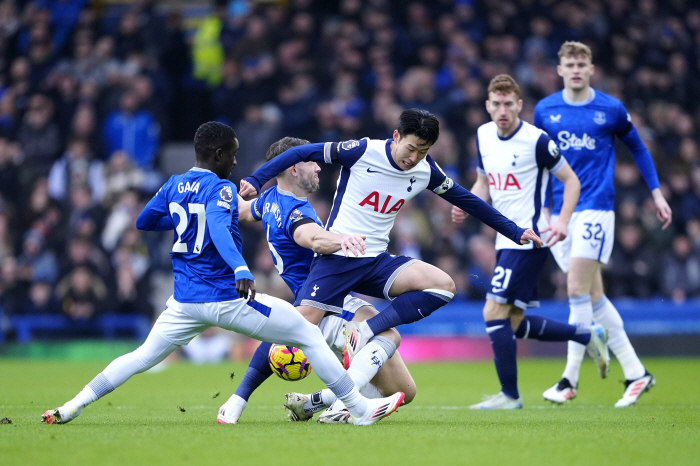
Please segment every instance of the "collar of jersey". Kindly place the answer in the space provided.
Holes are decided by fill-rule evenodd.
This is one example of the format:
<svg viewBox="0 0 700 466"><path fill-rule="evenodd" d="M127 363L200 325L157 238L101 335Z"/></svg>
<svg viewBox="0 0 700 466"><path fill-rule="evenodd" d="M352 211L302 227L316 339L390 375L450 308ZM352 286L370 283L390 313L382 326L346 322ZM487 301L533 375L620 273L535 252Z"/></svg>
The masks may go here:
<svg viewBox="0 0 700 466"><path fill-rule="evenodd" d="M392 154L391 156L390 145L393 139L388 139L385 146L387 158L391 165L396 169L400 171L404 171L397 165L393 159Z"/></svg>
<svg viewBox="0 0 700 466"><path fill-rule="evenodd" d="M192 171L205 172L214 173L210 170L198 167L193 167L189 170Z"/></svg>
<svg viewBox="0 0 700 466"><path fill-rule="evenodd" d="M596 97L596 93L594 89L590 88L591 92L591 96L586 101L578 102L572 101L567 98L563 90L562 91L562 98L565 103L572 106L583 106L587 105L592 102L595 98Z"/></svg>
<svg viewBox="0 0 700 466"><path fill-rule="evenodd" d="M501 137L497 132L497 136L499 140L505 141L509 140L515 136L522 127L523 125L523 120L521 119L520 123L517 129L510 135L506 137Z"/></svg>
<svg viewBox="0 0 700 466"><path fill-rule="evenodd" d="M304 201L308 201L308 197L298 197L293 193L282 189L277 186L276 185L277 190L280 194L292 197L298 200Z"/></svg>

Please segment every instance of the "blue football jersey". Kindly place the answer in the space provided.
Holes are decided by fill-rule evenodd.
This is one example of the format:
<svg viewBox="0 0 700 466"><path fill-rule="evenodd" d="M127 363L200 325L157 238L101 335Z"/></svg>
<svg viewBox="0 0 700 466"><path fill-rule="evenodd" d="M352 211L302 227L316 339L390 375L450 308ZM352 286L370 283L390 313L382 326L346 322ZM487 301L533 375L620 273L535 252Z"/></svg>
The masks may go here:
<svg viewBox="0 0 700 466"><path fill-rule="evenodd" d="M581 192L576 211L589 210L614 210L615 137L627 134L632 128L631 119L625 107L618 99L592 89L592 98L586 102L576 103L565 100L562 90L543 99L537 104L534 114L534 125L544 130L557 144L562 154L571 166L581 182ZM562 182L552 177L552 212L558 214L562 206L564 186Z"/></svg>
<svg viewBox="0 0 700 466"><path fill-rule="evenodd" d="M314 252L297 244L293 237L295 228L306 223L313 222L323 227L322 223L307 198L300 198L275 186L265 191L251 205L251 211L254 218L262 221L265 233L275 265L280 275L294 293L295 297L309 275L310 266L314 256Z"/></svg>
<svg viewBox="0 0 700 466"><path fill-rule="evenodd" d="M235 270L248 278L250 274L241 255L242 242L238 224L237 190L230 181L220 179L211 171L194 167L185 174L172 176L146 206L139 219L155 219L159 217L161 221L170 219L173 232L173 246L171 252L174 276L174 298L180 302L217 302L239 299L235 286ZM226 229L232 238L235 249L220 253L213 242L211 228ZM224 259L224 254L230 257L229 262ZM232 261L235 267L229 266Z"/></svg>

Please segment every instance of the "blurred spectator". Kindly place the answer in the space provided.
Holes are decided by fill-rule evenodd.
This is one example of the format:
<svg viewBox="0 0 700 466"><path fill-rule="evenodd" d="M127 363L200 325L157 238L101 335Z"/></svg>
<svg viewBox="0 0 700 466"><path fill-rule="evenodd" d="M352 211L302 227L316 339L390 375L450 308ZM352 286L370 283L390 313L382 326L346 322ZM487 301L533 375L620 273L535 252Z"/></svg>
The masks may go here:
<svg viewBox="0 0 700 466"><path fill-rule="evenodd" d="M609 281L606 292L614 296L620 296L646 298L653 296L658 290L658 262L655 254L651 248L645 244L641 228L635 223L621 226L617 235L618 240L615 244L611 258L604 272Z"/></svg>
<svg viewBox="0 0 700 466"><path fill-rule="evenodd" d="M21 147L25 162L21 167L24 173L22 183L30 183L39 177L47 175L52 163L58 158L62 149L62 141L58 125L52 121L54 106L53 102L46 96L42 94L34 94L29 99L27 111L17 133L17 139Z"/></svg>
<svg viewBox="0 0 700 466"><path fill-rule="evenodd" d="M672 246L672 251L668 252L665 257L662 275L664 292L676 302L681 303L691 296L695 296L700 290L700 257L693 250L690 242L687 236L683 235L678 235L674 240Z"/></svg>
<svg viewBox="0 0 700 466"><path fill-rule="evenodd" d="M107 289L104 282L87 268L80 265L72 271L57 284L56 291L56 295L60 301L63 312L73 320L85 320L93 318L104 310L105 300L107 297Z"/></svg>
<svg viewBox="0 0 700 466"><path fill-rule="evenodd" d="M49 174L48 181L49 195L54 199L62 201L68 197L69 186L87 184L90 188L96 202L101 202L105 195L106 185L104 175L104 164L100 161L92 160L93 156L89 151L89 147L86 140L76 138L70 141L66 151L62 157L54 163Z"/></svg>
<svg viewBox="0 0 700 466"><path fill-rule="evenodd" d="M119 109L111 113L105 121L103 128L103 141L108 155L120 150L125 151L136 165L147 170L153 169L160 142L160 132L158 124L151 113L143 109L139 109L141 103L136 93L132 91L127 91L120 97Z"/></svg>
<svg viewBox="0 0 700 466"><path fill-rule="evenodd" d="M32 229L27 232L24 238L22 252L17 259L18 275L24 280L29 282L36 281L55 283L58 277L58 267L56 259L53 253L45 248L45 242L41 233Z"/></svg>

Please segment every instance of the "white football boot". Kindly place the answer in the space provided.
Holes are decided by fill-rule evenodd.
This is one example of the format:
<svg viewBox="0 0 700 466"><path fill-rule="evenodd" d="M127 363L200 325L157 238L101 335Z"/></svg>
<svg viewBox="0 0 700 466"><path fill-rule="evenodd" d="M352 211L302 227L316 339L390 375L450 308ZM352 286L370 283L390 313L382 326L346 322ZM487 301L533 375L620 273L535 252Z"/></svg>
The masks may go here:
<svg viewBox="0 0 700 466"><path fill-rule="evenodd" d="M402 392L398 392L389 397L376 399L367 399L367 409L364 415L359 418L352 418L352 423L356 425L371 425L390 415L400 407L406 395Z"/></svg>
<svg viewBox="0 0 700 466"><path fill-rule="evenodd" d="M609 332L607 328L596 324L591 327L591 337L590 341L586 347L587 352L594 360L598 367L600 378L606 378L609 372L610 360L609 350L607 344Z"/></svg>
<svg viewBox="0 0 700 466"><path fill-rule="evenodd" d="M309 399L309 395L305 395L300 393L292 392L285 394L286 402L284 406L288 409L288 419L290 422L307 421L312 418L315 411L312 408L311 410L303 408ZM322 406L319 410L324 408Z"/></svg>
<svg viewBox="0 0 700 466"><path fill-rule="evenodd" d="M640 397L652 387L656 385L656 381L654 376L647 372L646 371L645 375L638 379L625 381L626 388L622 398L615 403L616 408L632 406L636 404Z"/></svg>
<svg viewBox="0 0 700 466"><path fill-rule="evenodd" d="M343 352L343 361L342 361L344 369L349 369L352 360L361 347L359 344L361 339L361 335L359 330L359 326L357 322L350 321L343 325L345 326L343 331L345 340L345 346Z"/></svg>
<svg viewBox="0 0 700 466"><path fill-rule="evenodd" d="M513 399L502 392L489 397L480 403L476 404L470 406L470 409L477 410L509 410L522 409L523 405L521 398Z"/></svg>
<svg viewBox="0 0 700 466"><path fill-rule="evenodd" d="M41 422L47 424L65 424L71 421L80 415L84 407L80 406L75 408L71 408L64 405L58 408L52 410L48 410L43 413L42 416Z"/></svg>
<svg viewBox="0 0 700 466"><path fill-rule="evenodd" d="M217 424L237 424L241 416L243 411L247 406L247 401L236 395L235 395L221 406L218 412L217 419Z"/></svg>
<svg viewBox="0 0 700 466"><path fill-rule="evenodd" d="M348 409L344 405L341 400L338 399L327 409L320 414L317 423L334 424L353 424L352 417Z"/></svg>
<svg viewBox="0 0 700 466"><path fill-rule="evenodd" d="M577 388L573 387L567 378L562 378L559 382L549 389L544 392L543 395L544 399L553 403L562 404L567 402L575 398L577 394Z"/></svg>

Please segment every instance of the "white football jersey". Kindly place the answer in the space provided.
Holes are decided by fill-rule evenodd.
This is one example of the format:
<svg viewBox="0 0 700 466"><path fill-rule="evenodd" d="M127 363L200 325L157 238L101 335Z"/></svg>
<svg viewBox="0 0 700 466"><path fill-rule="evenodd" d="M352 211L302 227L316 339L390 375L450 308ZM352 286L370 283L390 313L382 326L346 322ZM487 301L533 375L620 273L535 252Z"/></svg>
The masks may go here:
<svg viewBox="0 0 700 466"><path fill-rule="evenodd" d="M326 143L324 147L324 160L328 163L332 163L333 155L337 154L343 165L338 181L330 216L326 224L326 229L337 234L361 234L366 236L367 253L364 257L374 257L387 251L390 233L397 215L403 205L423 190L429 188L438 194L443 194L453 186L453 182L428 155L412 169L405 171L399 168L391 156L390 149L391 140L371 140L366 138L358 141L347 141L339 143ZM341 249L335 255L345 255Z"/></svg>
<svg viewBox="0 0 700 466"><path fill-rule="evenodd" d="M478 166L477 171L488 178L490 195L493 207L522 227L531 228L537 233L547 226L547 221L541 213L550 174L555 173L563 166L564 161L555 142L543 131L528 123L521 121L520 127L509 137L504 139L498 135L496 122L488 122L477 129ZM499 233L496 240L496 249L531 249L535 247L533 242L523 245L516 244Z"/></svg>

